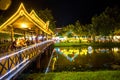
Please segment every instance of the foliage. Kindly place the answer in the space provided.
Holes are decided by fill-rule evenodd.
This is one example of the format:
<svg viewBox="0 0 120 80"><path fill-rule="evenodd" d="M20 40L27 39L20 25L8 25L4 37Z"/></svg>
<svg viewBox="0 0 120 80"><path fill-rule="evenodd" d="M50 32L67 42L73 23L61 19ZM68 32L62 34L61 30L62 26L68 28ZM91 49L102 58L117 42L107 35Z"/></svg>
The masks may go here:
<svg viewBox="0 0 120 80"><path fill-rule="evenodd" d="M104 12L103 12L98 16L96 16L92 17L92 23L95 28L96 26L96 32L98 32L98 35L102 35L105 36L110 35L114 35L114 32L119 29L120 29L120 16L119 12L120 14L120 9L116 7L110 8L111 7L107 7Z"/></svg>
<svg viewBox="0 0 120 80"><path fill-rule="evenodd" d="M75 22L75 25L71 24L72 25L67 25L64 27L62 32L65 33L67 31L72 31L79 36L91 36L93 39L93 41L96 35L107 36L111 35L112 36L115 34L119 35L120 33L119 31L120 27L120 16L119 12L120 14L120 9L117 7L112 7L114 8L107 7L101 14L93 16L91 19L91 23L89 24L84 24L86 25L81 24L78 20Z"/></svg>
<svg viewBox="0 0 120 80"><path fill-rule="evenodd" d="M112 7L114 8L107 7L105 11L105 14L109 15L111 19L114 19L115 23L114 22L114 27L115 29L113 34L118 35L120 34L119 30L120 28L120 9L117 7Z"/></svg>
<svg viewBox="0 0 120 80"><path fill-rule="evenodd" d="M49 21L50 21L49 28L50 26L50 29L54 30L56 26L55 23L54 18L52 14L51 10L47 9L43 10L39 10L37 13L38 15L44 22Z"/></svg>
<svg viewBox="0 0 120 80"><path fill-rule="evenodd" d="M120 29L116 29L114 32L115 35L120 35Z"/></svg>
<svg viewBox="0 0 120 80"><path fill-rule="evenodd" d="M103 13L98 16L93 17L92 19L92 23L95 28L96 26L96 31L97 31L99 35L106 36L108 36L112 31L113 33L114 27L114 19L110 18L108 14L107 16L105 13Z"/></svg>
<svg viewBox="0 0 120 80"><path fill-rule="evenodd" d="M10 38L11 35L6 33L0 33L0 39L6 39ZM3 36L4 36L4 37L3 38Z"/></svg>
<svg viewBox="0 0 120 80"><path fill-rule="evenodd" d="M62 31L63 35L70 37L75 36L83 36L87 35L87 28L79 22L79 21L78 19L75 23L75 26L74 24L70 24L64 27L63 27Z"/></svg>
<svg viewBox="0 0 120 80"><path fill-rule="evenodd" d="M11 37L11 33L0 33L0 39L7 40L5 39L10 39ZM15 38L22 37L23 37L23 35L15 34L14 35ZM4 36L4 37L3 38L3 36Z"/></svg>
<svg viewBox="0 0 120 80"><path fill-rule="evenodd" d="M74 35L74 27L75 29L74 25L70 24L65 27L63 27L63 31L62 32L63 34L62 35L69 37L73 37Z"/></svg>
<svg viewBox="0 0 120 80"><path fill-rule="evenodd" d="M120 21L120 9L117 7L112 7L114 8L107 7L104 12L105 12L106 15L108 15L115 20L115 22L119 23Z"/></svg>
<svg viewBox="0 0 120 80"><path fill-rule="evenodd" d="M84 32L83 29L84 31L83 26L78 20L75 22L75 27L74 31L77 35L82 36Z"/></svg>
<svg viewBox="0 0 120 80"><path fill-rule="evenodd" d="M7 19L2 17L4 16L2 15L0 15L0 25L2 25L2 23Z"/></svg>

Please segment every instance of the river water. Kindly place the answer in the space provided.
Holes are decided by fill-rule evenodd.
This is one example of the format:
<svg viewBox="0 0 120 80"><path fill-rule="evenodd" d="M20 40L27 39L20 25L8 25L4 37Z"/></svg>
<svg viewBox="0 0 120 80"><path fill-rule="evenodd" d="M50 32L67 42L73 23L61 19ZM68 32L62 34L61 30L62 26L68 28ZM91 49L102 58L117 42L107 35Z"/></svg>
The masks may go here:
<svg viewBox="0 0 120 80"><path fill-rule="evenodd" d="M86 47L55 47L54 50L53 54L51 56L50 60L48 60L50 63L44 72L46 73L46 71L49 72L55 72L72 71L90 71L107 70L120 70L120 48L116 47L112 48L94 48L90 46ZM35 64L33 63L30 68L27 69L25 73L24 71L23 75L21 75L15 80L24 80L25 76L25 74L27 75L29 73L33 73L40 72L38 71L40 70L36 71L35 66ZM41 65L43 65L42 63Z"/></svg>
<svg viewBox="0 0 120 80"><path fill-rule="evenodd" d="M94 48L90 46L86 47L55 47L54 49L55 51L52 59L51 66L51 70L54 71L60 72L61 71L79 71L94 70L111 70L115 69L120 70L120 48L116 47L112 48Z"/></svg>

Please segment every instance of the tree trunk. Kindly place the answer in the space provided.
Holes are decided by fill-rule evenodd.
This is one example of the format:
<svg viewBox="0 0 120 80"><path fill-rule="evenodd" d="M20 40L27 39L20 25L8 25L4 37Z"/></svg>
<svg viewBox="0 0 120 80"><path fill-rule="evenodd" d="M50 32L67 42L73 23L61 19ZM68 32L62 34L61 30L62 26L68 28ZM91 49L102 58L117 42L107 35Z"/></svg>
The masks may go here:
<svg viewBox="0 0 120 80"><path fill-rule="evenodd" d="M95 35L92 35L92 39L94 43L95 41Z"/></svg>

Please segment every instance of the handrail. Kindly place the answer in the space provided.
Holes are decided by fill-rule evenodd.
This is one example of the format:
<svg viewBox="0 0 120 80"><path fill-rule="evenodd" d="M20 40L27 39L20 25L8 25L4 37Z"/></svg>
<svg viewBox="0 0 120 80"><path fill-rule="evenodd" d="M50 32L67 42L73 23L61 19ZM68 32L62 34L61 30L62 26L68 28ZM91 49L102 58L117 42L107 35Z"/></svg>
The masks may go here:
<svg viewBox="0 0 120 80"><path fill-rule="evenodd" d="M53 42L52 40L51 40L47 40L49 41L46 41L39 43L29 46L26 48L24 48L18 51L16 51L2 57L0 57L0 80L5 80L3 79L8 80L11 78L16 75L16 73L20 71L27 65L42 52L49 46L54 43Z"/></svg>

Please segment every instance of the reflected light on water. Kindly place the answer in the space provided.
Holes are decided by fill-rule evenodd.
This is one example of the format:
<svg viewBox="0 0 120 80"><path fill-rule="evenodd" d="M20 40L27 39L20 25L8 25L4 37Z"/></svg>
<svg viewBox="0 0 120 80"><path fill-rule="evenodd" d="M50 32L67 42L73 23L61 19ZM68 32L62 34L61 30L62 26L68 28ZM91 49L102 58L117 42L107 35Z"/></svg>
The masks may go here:
<svg viewBox="0 0 120 80"><path fill-rule="evenodd" d="M87 55L88 50L85 48L78 50L80 49L65 49L55 48L55 49L57 53L62 55L68 59L68 60L72 62L78 55Z"/></svg>
<svg viewBox="0 0 120 80"><path fill-rule="evenodd" d="M113 52L116 53L120 50L116 47L117 48L112 48Z"/></svg>
<svg viewBox="0 0 120 80"><path fill-rule="evenodd" d="M84 48L80 50L78 49L59 49L59 51L66 55L73 54L74 54L87 55L88 50L85 48Z"/></svg>
<svg viewBox="0 0 120 80"><path fill-rule="evenodd" d="M93 48L89 46L87 49L87 47L85 48L55 48L55 49L57 53L62 55L68 59L68 60L73 61L73 59L74 59L79 55L86 55L94 53L110 53L111 50L107 48L103 48L91 49ZM116 48L112 48L112 53L118 53L119 52L119 48L115 47Z"/></svg>

